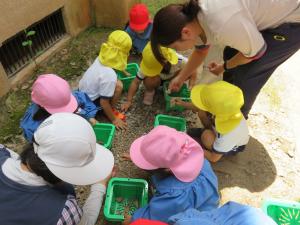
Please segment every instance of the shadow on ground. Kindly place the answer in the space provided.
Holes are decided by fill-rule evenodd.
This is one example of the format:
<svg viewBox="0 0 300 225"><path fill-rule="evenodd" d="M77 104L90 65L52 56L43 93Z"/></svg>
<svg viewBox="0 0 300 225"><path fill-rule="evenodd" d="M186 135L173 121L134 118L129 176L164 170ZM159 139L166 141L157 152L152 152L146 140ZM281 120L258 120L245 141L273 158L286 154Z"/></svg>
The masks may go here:
<svg viewBox="0 0 300 225"><path fill-rule="evenodd" d="M238 154L234 156L229 156L223 159L219 162L213 165L214 170L218 177L219 183L219 189L221 190L228 187L238 187L247 189L251 192L258 192L262 191L271 185L275 181L277 172L276 173L276 168L266 149L264 147L259 141L252 137L251 137L245 151Z"/></svg>

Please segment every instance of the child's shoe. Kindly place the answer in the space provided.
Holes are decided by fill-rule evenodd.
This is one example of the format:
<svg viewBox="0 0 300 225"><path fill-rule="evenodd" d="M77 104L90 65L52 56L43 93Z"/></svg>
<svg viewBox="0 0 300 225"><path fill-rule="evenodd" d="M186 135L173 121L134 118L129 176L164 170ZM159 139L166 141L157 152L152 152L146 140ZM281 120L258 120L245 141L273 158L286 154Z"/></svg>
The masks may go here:
<svg viewBox="0 0 300 225"><path fill-rule="evenodd" d="M124 114L123 114L115 109L112 109L113 112L115 116L123 121L127 120L126 119L126 115Z"/></svg>
<svg viewBox="0 0 300 225"><path fill-rule="evenodd" d="M155 92L155 90L151 91L149 91L145 90L144 95L143 103L146 105L152 105Z"/></svg>

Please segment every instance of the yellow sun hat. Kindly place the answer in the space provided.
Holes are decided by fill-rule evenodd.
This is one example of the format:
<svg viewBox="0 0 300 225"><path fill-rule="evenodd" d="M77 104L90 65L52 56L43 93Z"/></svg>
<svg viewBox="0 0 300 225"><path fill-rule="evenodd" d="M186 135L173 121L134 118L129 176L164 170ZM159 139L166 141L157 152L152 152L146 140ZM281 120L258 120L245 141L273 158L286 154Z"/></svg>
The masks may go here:
<svg viewBox="0 0 300 225"><path fill-rule="evenodd" d="M240 110L244 103L244 99L243 94L241 89L236 86L224 81L220 81L210 84L201 84L194 87L191 92L191 99L193 104L200 109L204 110L209 112L215 116L215 123L216 129L219 133L224 134L228 133L232 130L239 124L243 117L243 115Z"/></svg>
<svg viewBox="0 0 300 225"><path fill-rule="evenodd" d="M132 46L132 41L130 37L125 31L117 30L111 33L108 38L107 42L102 44L101 47L99 55L99 59L102 64L111 68L122 71L126 68L127 64L127 60L129 55L129 52Z"/></svg>
<svg viewBox="0 0 300 225"><path fill-rule="evenodd" d="M160 74L163 68L163 66L155 57L152 51L151 45L149 41L142 52L142 60L140 64L140 69L143 75L145 76L152 77L156 76ZM178 62L178 57L175 51L172 49L164 47L160 47L162 53L166 60L172 64L172 65L176 65Z"/></svg>

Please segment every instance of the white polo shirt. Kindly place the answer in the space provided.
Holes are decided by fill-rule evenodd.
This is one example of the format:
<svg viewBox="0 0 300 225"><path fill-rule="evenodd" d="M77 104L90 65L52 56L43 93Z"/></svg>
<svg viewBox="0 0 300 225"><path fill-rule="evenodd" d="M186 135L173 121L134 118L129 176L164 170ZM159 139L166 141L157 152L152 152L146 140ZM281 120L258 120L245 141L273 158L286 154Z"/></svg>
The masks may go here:
<svg viewBox="0 0 300 225"><path fill-rule="evenodd" d="M263 54L267 47L261 33L259 32L268 28L274 28L284 23L291 22L300 23L300 0L200 0L199 3L201 10L198 15L199 22L204 30L207 37L207 44L218 44L224 46L229 46L236 49L242 53L247 57L251 58Z"/></svg>
<svg viewBox="0 0 300 225"><path fill-rule="evenodd" d="M117 81L117 74L112 68L102 65L97 57L94 62L88 69L84 74L82 78L79 83L79 90L85 92L89 97L92 101L93 101L100 97L105 98L110 98L113 96L115 89Z"/></svg>
<svg viewBox="0 0 300 225"><path fill-rule="evenodd" d="M249 132L247 124L245 119L243 118L238 126L230 132L222 135L215 131L216 133L216 138L213 145L213 151L220 154L226 154L230 152L237 152L240 150L244 150L239 148L244 148L247 144L249 140Z"/></svg>

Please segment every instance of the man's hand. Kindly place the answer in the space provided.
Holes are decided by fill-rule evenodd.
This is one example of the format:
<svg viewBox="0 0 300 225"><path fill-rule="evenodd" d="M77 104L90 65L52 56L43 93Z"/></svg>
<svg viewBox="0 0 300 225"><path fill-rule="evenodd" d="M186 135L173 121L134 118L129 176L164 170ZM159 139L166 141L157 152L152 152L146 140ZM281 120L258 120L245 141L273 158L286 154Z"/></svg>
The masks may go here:
<svg viewBox="0 0 300 225"><path fill-rule="evenodd" d="M211 62L208 66L209 71L214 74L218 76L219 75L223 73L224 71L224 69L223 64L220 64L215 62Z"/></svg>
<svg viewBox="0 0 300 225"><path fill-rule="evenodd" d="M179 78L179 76L177 76L171 80L169 84L168 89L170 93L173 92L178 92L182 86L184 82L180 80L182 79Z"/></svg>

